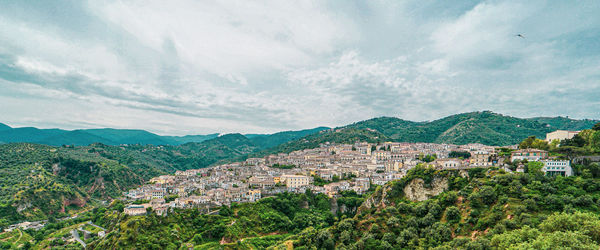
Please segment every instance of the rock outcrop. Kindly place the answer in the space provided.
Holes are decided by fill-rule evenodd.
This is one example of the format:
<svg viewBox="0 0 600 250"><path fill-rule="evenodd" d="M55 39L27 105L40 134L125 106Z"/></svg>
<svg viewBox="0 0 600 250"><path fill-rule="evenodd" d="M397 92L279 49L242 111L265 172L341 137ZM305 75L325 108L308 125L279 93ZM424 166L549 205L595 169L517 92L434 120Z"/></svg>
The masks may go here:
<svg viewBox="0 0 600 250"><path fill-rule="evenodd" d="M448 189L448 179L439 177L433 179L431 185L426 185L423 179L420 178L416 178L409 182L402 190L406 198L413 201L423 201L439 194ZM358 209L359 212L373 208L377 208L382 209L392 204L392 198L401 198L399 197L391 197L393 186L391 185L385 185L381 187L364 201L362 205Z"/></svg>
<svg viewBox="0 0 600 250"><path fill-rule="evenodd" d="M448 180L445 178L435 178L431 183L430 187L426 187L424 181L418 178L414 179L409 183L403 189L405 197L413 201L423 201L428 199L439 194L448 189Z"/></svg>

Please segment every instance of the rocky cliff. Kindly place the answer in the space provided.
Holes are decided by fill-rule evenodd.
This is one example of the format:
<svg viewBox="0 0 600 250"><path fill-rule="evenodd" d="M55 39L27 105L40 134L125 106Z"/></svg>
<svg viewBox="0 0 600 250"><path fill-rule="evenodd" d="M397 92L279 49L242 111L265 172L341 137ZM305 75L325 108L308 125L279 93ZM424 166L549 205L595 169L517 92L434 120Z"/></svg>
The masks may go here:
<svg viewBox="0 0 600 250"><path fill-rule="evenodd" d="M408 199L414 201L423 201L439 194L448 189L448 179L439 177L433 179L430 184L426 184L424 180L420 178L416 178L407 183L402 190L404 194L399 194L398 192L394 192L394 185L387 185L380 187L370 196L365 200L358 210L359 212L373 208L377 208L381 209L393 204L393 200L400 198L398 195L403 195Z"/></svg>
<svg viewBox="0 0 600 250"><path fill-rule="evenodd" d="M448 189L448 180L445 178L436 178L432 181L431 185L425 185L423 179L417 179L414 179L407 185L403 189L405 197L413 201L423 201L428 199L439 194Z"/></svg>

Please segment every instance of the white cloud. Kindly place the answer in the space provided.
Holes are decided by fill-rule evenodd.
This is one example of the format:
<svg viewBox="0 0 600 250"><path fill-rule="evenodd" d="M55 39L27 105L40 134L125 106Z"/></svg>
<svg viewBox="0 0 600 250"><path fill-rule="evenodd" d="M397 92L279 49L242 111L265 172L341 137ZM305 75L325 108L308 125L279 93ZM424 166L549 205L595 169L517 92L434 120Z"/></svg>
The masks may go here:
<svg viewBox="0 0 600 250"><path fill-rule="evenodd" d="M415 120L433 119L454 113L486 109L522 116L565 114L598 116L591 105L600 90L600 51L594 43L599 37L600 24L595 16L600 5L592 2L582 7L559 3L496 1L446 3L396 2L375 1L366 3L307 1L284 2L280 1L255 2L239 1L201 2L183 0L177 1L91 1L83 4L78 12L41 15L33 10L46 11L25 2L16 5L20 10L0 10L0 103L1 107L11 107L18 111L0 114L0 122L24 124L28 122L57 126L57 119L67 125L143 128L165 133L244 132L270 132L326 125L335 126L383 115ZM559 100L566 105L554 105L552 100ZM525 34L525 40L514 36L519 33ZM11 12L31 14L15 15Z"/></svg>

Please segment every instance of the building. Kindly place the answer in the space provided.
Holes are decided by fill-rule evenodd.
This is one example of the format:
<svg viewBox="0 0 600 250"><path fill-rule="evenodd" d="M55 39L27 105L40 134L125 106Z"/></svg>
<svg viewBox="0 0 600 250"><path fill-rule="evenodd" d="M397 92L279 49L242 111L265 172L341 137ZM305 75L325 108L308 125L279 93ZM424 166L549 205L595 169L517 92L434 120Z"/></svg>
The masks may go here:
<svg viewBox="0 0 600 250"><path fill-rule="evenodd" d="M146 213L146 207L143 205L130 205L124 208L124 213L131 216L140 215L145 215Z"/></svg>
<svg viewBox="0 0 600 250"><path fill-rule="evenodd" d="M572 169L569 161L551 160L546 160L541 162L544 163L542 170L546 175L551 176L555 176L559 175L564 176L572 176Z"/></svg>
<svg viewBox="0 0 600 250"><path fill-rule="evenodd" d="M281 182L285 183L285 185L289 188L296 188L305 186L309 185L309 178L308 176L298 175L284 175L280 177Z"/></svg>
<svg viewBox="0 0 600 250"><path fill-rule="evenodd" d="M441 169L458 169L462 165L460 159L452 158L446 158L444 159L436 159L434 162L436 168Z"/></svg>
<svg viewBox="0 0 600 250"><path fill-rule="evenodd" d="M492 153L491 153L487 151L477 151L472 153L471 152L470 165L473 166L478 166L476 167L485 166L491 166L492 164L491 159Z"/></svg>
<svg viewBox="0 0 600 250"><path fill-rule="evenodd" d="M571 139L581 131L574 131L560 130L556 130L556 131L549 133L546 134L546 140L549 144L550 143L555 140L561 141L567 139Z"/></svg>
<svg viewBox="0 0 600 250"><path fill-rule="evenodd" d="M255 189L257 190L248 190L246 194L246 199L251 202L254 202L260 200L262 196L261 190L259 189Z"/></svg>
<svg viewBox="0 0 600 250"><path fill-rule="evenodd" d="M519 150L513 151L511 154L511 161L520 160L537 161L548 158L548 152L543 150L535 149L521 149Z"/></svg>

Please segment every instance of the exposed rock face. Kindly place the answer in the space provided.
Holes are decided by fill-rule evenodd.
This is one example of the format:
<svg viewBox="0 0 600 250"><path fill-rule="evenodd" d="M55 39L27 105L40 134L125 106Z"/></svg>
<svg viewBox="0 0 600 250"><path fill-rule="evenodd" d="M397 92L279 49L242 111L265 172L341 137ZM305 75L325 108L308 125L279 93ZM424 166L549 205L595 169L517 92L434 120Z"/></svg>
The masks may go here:
<svg viewBox="0 0 600 250"><path fill-rule="evenodd" d="M32 206L31 202L25 202L27 203L19 204L17 207L17 212L21 212L31 207Z"/></svg>
<svg viewBox="0 0 600 250"><path fill-rule="evenodd" d="M86 201L84 199L80 198L75 198L73 199L65 199L63 200L63 204L61 208L61 212L65 213L65 207L69 206L70 205L75 205L79 207L83 207L86 205Z"/></svg>
<svg viewBox="0 0 600 250"><path fill-rule="evenodd" d="M370 209L376 207L385 208L389 203L388 196L389 192L390 194L391 188L389 185L385 185L375 192L364 201L358 209L358 213L359 212Z"/></svg>
<svg viewBox="0 0 600 250"><path fill-rule="evenodd" d="M445 178L434 178L430 186L432 187L426 187L423 179L415 178L403 188L405 198L415 201L423 201L439 194L448 189L448 180ZM392 204L390 196L392 193L392 185L385 185L380 188L365 200L358 209L358 212L374 208L382 209Z"/></svg>
<svg viewBox="0 0 600 250"><path fill-rule="evenodd" d="M448 189L448 180L444 178L437 178L433 180L431 184L431 188L426 188L423 180L418 178L413 180L407 185L403 189L405 197L413 201L423 201L428 199L439 194Z"/></svg>

